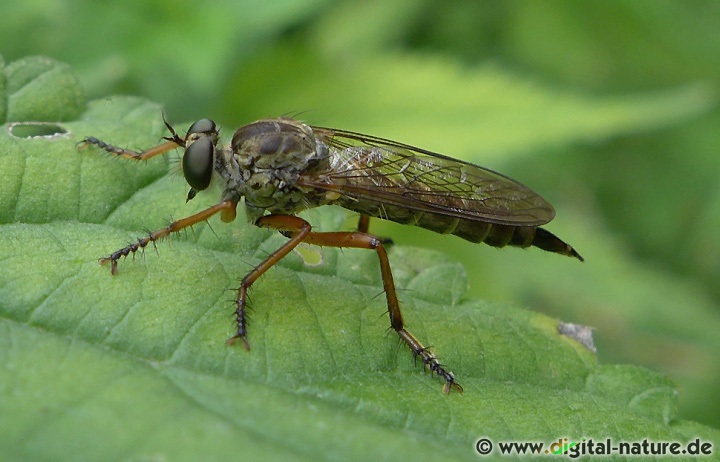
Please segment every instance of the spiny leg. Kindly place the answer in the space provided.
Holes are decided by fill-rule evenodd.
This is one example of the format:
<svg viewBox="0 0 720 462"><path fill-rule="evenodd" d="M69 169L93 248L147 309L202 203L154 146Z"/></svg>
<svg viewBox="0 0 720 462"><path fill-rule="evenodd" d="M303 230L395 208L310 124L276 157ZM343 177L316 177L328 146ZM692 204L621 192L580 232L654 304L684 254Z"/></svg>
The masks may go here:
<svg viewBox="0 0 720 462"><path fill-rule="evenodd" d="M94 137L89 137L78 143L78 148L82 148L88 145L94 145L114 155L128 159L137 160L137 161L146 160L152 157L163 154L180 146L176 141L170 140L167 141L149 149L139 152L124 148L117 147L107 143Z"/></svg>
<svg viewBox="0 0 720 462"><path fill-rule="evenodd" d="M322 246L370 249L376 251L379 259L384 289L386 297L391 326L409 347L415 357L420 357L425 367L442 378L445 382L442 392L449 393L452 388L461 393L463 388L456 382L454 375L443 366L432 352L418 341L409 331L405 329L389 261L382 239L362 232L312 232L309 223L297 217L281 215L268 215L259 219L256 225L277 229L290 237L290 241L269 257L251 273L253 277L248 286L264 272L288 253L301 242ZM241 288L245 287L246 277Z"/></svg>
<svg viewBox="0 0 720 462"><path fill-rule="evenodd" d="M247 340L247 317L246 313L247 303L247 292L251 285L263 274L283 258L303 241L311 231L312 227L308 222L298 217L286 215L272 215L259 218L255 225L262 227L270 227L282 231L292 231L292 235L288 241L270 255L242 279L240 286L237 290L235 315L236 319L236 334L227 341L228 346L234 344L238 339L242 341L246 350L251 349Z"/></svg>
<svg viewBox="0 0 720 462"><path fill-rule="evenodd" d="M225 200L209 208L188 217L175 221L164 227L150 233L136 242L114 252L108 256L99 260L101 264L111 263L111 272L114 276L117 272L117 265L119 259L135 253L139 250L143 249L148 245L173 233L208 219L218 213L222 212L224 216L234 214L237 203L230 200Z"/></svg>
<svg viewBox="0 0 720 462"><path fill-rule="evenodd" d="M155 156L163 154L175 148L185 146L185 141L179 137L171 125L167 121L163 113L163 121L170 132L172 136L162 138L166 141L154 147L139 152L125 148L118 147L107 143L95 137L88 137L78 143L76 148L82 149L90 145L94 145L116 156L138 161L146 160Z"/></svg>

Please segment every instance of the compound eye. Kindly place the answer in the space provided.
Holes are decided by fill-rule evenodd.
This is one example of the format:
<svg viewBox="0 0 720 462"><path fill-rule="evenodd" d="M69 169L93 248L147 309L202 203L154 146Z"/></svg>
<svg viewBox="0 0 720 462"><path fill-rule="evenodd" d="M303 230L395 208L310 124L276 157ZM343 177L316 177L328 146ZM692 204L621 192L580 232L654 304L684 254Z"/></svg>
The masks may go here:
<svg viewBox="0 0 720 462"><path fill-rule="evenodd" d="M209 119L200 119L192 124L188 130L188 134L201 133L209 133L217 131L215 122Z"/></svg>
<svg viewBox="0 0 720 462"><path fill-rule="evenodd" d="M209 185L212 177L214 158L214 147L212 141L207 138L203 138L194 142L186 149L182 159L182 167L185 178L187 182L193 189L198 191L205 190Z"/></svg>

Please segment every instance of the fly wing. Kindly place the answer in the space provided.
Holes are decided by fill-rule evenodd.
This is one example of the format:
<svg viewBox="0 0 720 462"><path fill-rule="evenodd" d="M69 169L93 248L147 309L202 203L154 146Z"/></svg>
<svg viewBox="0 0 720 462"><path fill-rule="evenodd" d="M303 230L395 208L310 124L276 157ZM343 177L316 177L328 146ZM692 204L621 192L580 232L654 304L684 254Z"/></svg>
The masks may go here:
<svg viewBox="0 0 720 462"><path fill-rule="evenodd" d="M332 192L353 201L395 206L421 212L443 215L467 220L519 226L538 226L549 222L554 216L554 208L536 193L524 185L508 177L487 169L442 155L389 140L347 131L312 126L318 142L328 145L330 154L330 166L327 170L308 172L302 175L298 181L298 185Z"/></svg>

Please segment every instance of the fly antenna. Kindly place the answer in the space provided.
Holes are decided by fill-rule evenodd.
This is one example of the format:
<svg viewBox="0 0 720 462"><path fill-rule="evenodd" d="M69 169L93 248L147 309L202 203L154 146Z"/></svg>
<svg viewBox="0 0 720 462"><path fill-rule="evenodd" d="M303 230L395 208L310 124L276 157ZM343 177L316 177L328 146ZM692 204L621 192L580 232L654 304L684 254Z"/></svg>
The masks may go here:
<svg viewBox="0 0 720 462"><path fill-rule="evenodd" d="M165 125L170 132L172 136L170 137L163 137L165 140L174 142L180 146L185 147L185 141L178 136L176 132L172 126L167 120L164 111L162 111L162 118Z"/></svg>

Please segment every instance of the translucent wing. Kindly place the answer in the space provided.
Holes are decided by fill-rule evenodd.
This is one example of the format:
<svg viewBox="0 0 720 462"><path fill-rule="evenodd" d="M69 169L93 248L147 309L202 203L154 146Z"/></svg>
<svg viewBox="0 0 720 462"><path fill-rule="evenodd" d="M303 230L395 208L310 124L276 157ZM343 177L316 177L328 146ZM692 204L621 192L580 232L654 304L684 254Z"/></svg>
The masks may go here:
<svg viewBox="0 0 720 462"><path fill-rule="evenodd" d="M358 205L347 207L365 213L374 206L382 210L385 205L394 210L403 209L458 218L458 219L519 226L537 226L549 222L554 216L554 208L536 193L522 184L508 177L484 168L422 149L380 138L341 130L319 127L312 127L318 141L330 147L331 165L328 170L307 172L298 180L298 185L334 192L345 204ZM383 213L368 213L382 218Z"/></svg>

